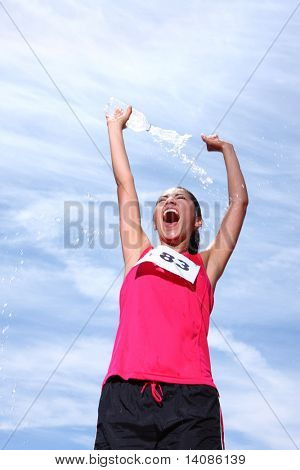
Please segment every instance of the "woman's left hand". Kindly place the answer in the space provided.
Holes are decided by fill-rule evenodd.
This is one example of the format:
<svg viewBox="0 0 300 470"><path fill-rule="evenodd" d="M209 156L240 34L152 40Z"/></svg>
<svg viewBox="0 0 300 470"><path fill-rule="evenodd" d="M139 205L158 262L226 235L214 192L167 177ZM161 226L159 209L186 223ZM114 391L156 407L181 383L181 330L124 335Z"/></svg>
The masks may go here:
<svg viewBox="0 0 300 470"><path fill-rule="evenodd" d="M202 140L206 143L208 152L209 151L216 151L223 152L225 147L233 145L220 139L217 134L214 134L206 136L202 133L201 136Z"/></svg>

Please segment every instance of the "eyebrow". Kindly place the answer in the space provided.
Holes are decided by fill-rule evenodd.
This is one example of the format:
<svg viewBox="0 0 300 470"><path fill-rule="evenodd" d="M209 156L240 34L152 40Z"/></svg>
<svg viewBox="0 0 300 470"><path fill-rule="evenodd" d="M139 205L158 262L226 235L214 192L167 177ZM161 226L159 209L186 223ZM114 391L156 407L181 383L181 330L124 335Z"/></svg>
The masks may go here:
<svg viewBox="0 0 300 470"><path fill-rule="evenodd" d="M178 195L185 195L185 193L183 192L177 192L176 191L175 196ZM165 194L161 196L160 195L159 199L163 197L167 197L171 194Z"/></svg>

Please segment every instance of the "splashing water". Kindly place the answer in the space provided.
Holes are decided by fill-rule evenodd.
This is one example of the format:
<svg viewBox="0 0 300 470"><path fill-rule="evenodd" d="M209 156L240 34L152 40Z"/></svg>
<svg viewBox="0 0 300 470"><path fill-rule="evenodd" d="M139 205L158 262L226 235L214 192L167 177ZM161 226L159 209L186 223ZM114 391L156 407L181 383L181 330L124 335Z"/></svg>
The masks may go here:
<svg viewBox="0 0 300 470"><path fill-rule="evenodd" d="M188 134L180 135L174 130L167 130L159 128L160 127L151 126L149 132L152 136L155 141L163 145L164 149L168 152L173 154L177 156L181 153L182 148L185 146L188 141L192 136Z"/></svg>
<svg viewBox="0 0 300 470"><path fill-rule="evenodd" d="M182 152L182 150L192 136L188 134L180 135L176 131L172 130L167 130L156 127L151 125L149 130L149 134L153 137L154 141L160 144L163 149L168 153L175 157L177 157L185 164L189 165L194 176L196 177L198 176L203 185L206 186L214 181L208 176L207 177L207 172L201 167L192 159Z"/></svg>
<svg viewBox="0 0 300 470"><path fill-rule="evenodd" d="M189 157L184 153L182 151L188 141L193 136L188 134L181 135L173 130L167 130L151 125L144 114L136 109L132 108L132 113L125 126L137 132L146 131L151 135L155 142L159 143L162 148L168 153L175 157L179 158L183 163L189 165L194 176L199 178L202 183L205 187L214 181L208 176L206 171L196 163L196 161ZM111 97L104 109L108 116L113 117L117 108L122 111L125 112L128 106L127 104L113 97Z"/></svg>

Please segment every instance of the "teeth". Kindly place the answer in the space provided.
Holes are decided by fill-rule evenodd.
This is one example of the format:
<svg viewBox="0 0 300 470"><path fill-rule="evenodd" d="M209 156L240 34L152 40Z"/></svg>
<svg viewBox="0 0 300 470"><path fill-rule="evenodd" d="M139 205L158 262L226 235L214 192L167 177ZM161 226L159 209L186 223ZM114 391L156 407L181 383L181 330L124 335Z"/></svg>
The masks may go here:
<svg viewBox="0 0 300 470"><path fill-rule="evenodd" d="M179 213L176 209L172 208L167 208L163 213L163 220L166 221L169 219L169 221L168 223L178 222L179 218ZM174 216L172 216L168 216L169 212L171 215L172 213L177 215L176 216L177 220L173 220L175 219ZM171 221L170 218L170 217L171 217Z"/></svg>
<svg viewBox="0 0 300 470"><path fill-rule="evenodd" d="M168 209L164 212L163 216L164 215L165 217L166 213L171 212L173 212L177 214L178 215L179 215L178 211L177 211L174 209Z"/></svg>

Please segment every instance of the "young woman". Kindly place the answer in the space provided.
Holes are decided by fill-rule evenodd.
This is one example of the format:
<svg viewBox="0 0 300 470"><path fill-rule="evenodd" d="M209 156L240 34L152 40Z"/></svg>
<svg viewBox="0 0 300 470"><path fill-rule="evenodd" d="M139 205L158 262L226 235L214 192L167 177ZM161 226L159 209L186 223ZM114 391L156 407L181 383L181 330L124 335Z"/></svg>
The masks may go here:
<svg viewBox="0 0 300 470"><path fill-rule="evenodd" d="M103 381L98 411L97 430L94 449L224 449L224 430L218 390L212 378L207 338L210 314L213 307L215 285L221 276L237 242L247 209L248 196L245 182L232 144L221 140L217 135L201 136L209 151L217 151L223 154L227 172L229 205L216 237L207 249L199 252L199 230L202 224L201 210L198 201L191 192L180 186L168 189L162 193L156 204L153 216L154 226L158 232L160 243L158 247L153 246L142 228L138 199L124 144L122 132L133 109L129 106L126 111L115 110L113 117L106 116L108 128L113 170L117 186L120 222L120 232L125 268L124 278L120 293L120 320L108 371Z"/></svg>

